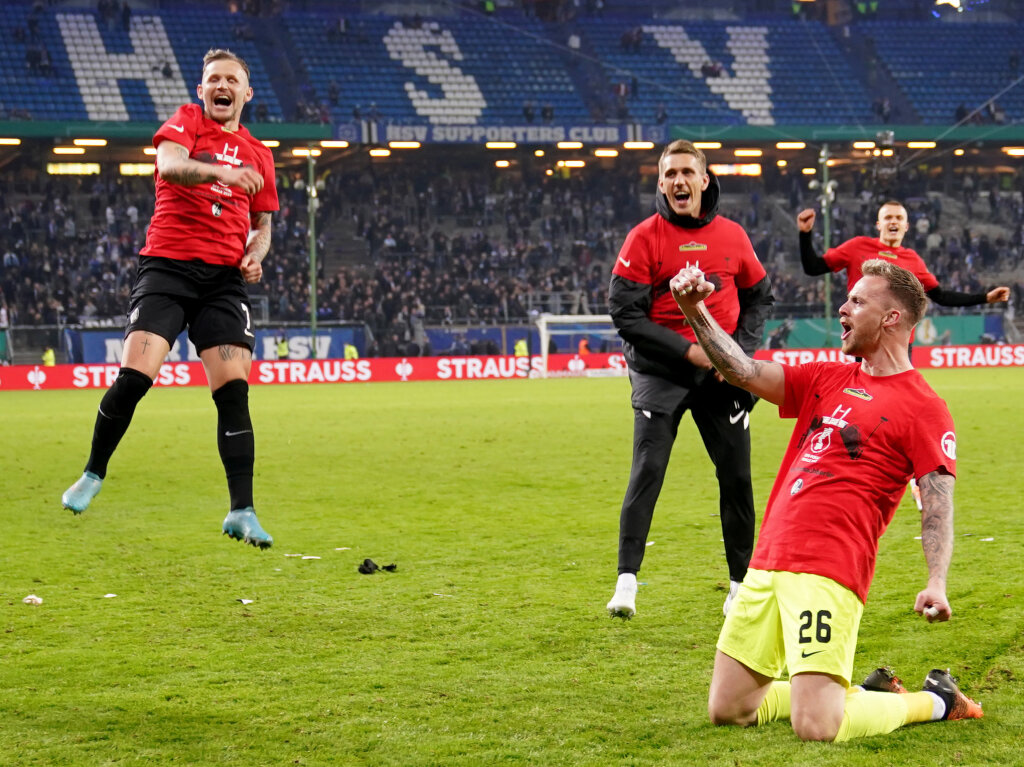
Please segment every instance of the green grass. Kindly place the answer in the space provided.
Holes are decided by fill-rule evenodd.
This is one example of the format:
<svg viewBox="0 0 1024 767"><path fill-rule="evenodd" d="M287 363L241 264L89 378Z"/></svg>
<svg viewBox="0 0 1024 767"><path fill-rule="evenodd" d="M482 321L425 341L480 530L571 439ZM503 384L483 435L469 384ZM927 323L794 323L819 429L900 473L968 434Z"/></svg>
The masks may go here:
<svg viewBox="0 0 1024 767"><path fill-rule="evenodd" d="M82 469L100 392L11 392L0 395L3 565L0 569L0 764L11 765L871 765L1015 765L1024 762L1024 617L1020 562L1024 525L1020 507L1022 370L928 372L931 383L947 399L958 425L957 541L949 588L955 619L930 626L910 611L925 576L917 513L906 500L882 542L877 574L861 630L856 675L887 662L915 687L931 666L950 666L988 711L984 720L921 726L841 745L799 743L786 723L745 730L709 726L704 705L727 582L713 473L690 420L685 420L653 527L634 621L612 621L603 611L615 580L618 509L628 474L631 440L628 383L622 379L254 387L251 396L257 439L257 509L276 546L262 553L219 535L228 500L214 441L215 411L206 390L155 390L144 400L92 508L78 518L60 508L60 494ZM792 424L763 403L754 410L754 478L759 517ZM397 572L363 576L355 570L364 557L398 565ZM29 592L44 597L41 607L21 603Z"/></svg>

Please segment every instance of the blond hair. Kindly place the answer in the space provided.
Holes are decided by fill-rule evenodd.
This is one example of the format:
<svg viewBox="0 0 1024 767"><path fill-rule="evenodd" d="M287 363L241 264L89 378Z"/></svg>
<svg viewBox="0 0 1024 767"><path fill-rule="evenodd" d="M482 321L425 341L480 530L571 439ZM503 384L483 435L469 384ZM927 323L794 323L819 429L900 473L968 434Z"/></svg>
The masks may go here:
<svg viewBox="0 0 1024 767"><path fill-rule="evenodd" d="M923 318L927 305L927 296L920 281L909 271L889 261L882 259L874 259L863 262L861 270L864 276L876 276L885 280L889 290L906 311L911 327L915 325Z"/></svg>
<svg viewBox="0 0 1024 767"><path fill-rule="evenodd" d="M242 57L227 49L209 49L203 58L203 71L205 72L206 67L212 62L220 60L229 60L238 64L244 71L246 75L247 81L251 81L250 68Z"/></svg>
<svg viewBox="0 0 1024 767"><path fill-rule="evenodd" d="M698 160L702 173L706 173L707 169L707 165L706 158L703 152L690 141L683 139L679 139L672 142L665 147L659 159L659 168L663 159L669 155L678 154L688 154L693 156Z"/></svg>

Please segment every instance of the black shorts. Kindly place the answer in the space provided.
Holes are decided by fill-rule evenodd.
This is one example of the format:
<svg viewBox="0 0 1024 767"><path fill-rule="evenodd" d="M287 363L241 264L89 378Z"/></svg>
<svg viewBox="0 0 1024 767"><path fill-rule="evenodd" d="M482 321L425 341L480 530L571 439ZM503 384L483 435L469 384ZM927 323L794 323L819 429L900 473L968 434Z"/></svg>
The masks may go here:
<svg viewBox="0 0 1024 767"><path fill-rule="evenodd" d="M198 352L218 345L241 345L253 350L255 340L251 318L251 307L244 279L236 267L207 264L201 261L183 261L153 256L140 256L138 275L130 296L130 305L125 335L138 330L154 333L162 337L172 346L180 333L187 327L189 339Z"/></svg>

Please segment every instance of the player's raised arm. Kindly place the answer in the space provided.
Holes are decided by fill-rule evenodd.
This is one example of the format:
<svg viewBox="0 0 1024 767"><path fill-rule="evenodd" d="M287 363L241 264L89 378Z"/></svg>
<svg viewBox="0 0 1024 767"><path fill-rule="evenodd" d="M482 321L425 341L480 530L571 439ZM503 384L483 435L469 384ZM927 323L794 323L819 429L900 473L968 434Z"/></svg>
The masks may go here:
<svg viewBox="0 0 1024 767"><path fill-rule="evenodd" d="M914 610L926 616L929 622L950 620L951 610L946 594L946 579L953 548L953 494L955 479L952 475L937 469L921 477L919 481L922 504L922 546L929 572L927 587L917 595Z"/></svg>
<svg viewBox="0 0 1024 767"><path fill-rule="evenodd" d="M716 369L730 384L744 389L778 406L783 402L785 388L784 373L781 365L771 362L757 361L747 356L737 342L722 329L706 309L703 301L714 291L714 287L697 267L686 267L670 280L670 287L677 304L686 316L702 348Z"/></svg>

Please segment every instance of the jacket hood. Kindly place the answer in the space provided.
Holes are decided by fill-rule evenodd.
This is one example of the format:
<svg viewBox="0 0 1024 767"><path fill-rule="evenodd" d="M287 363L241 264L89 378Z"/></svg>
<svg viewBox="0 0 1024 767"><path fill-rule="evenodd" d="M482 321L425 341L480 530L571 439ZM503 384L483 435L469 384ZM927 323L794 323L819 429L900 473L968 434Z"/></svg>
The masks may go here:
<svg viewBox="0 0 1024 767"><path fill-rule="evenodd" d="M684 228L691 229L703 227L710 223L717 215L720 199L720 187L718 179L712 171L708 169L709 182L708 187L702 193L702 208L700 217L696 218L689 216L680 216L672 210L665 194L659 191L656 196L656 208L658 213L671 224Z"/></svg>

